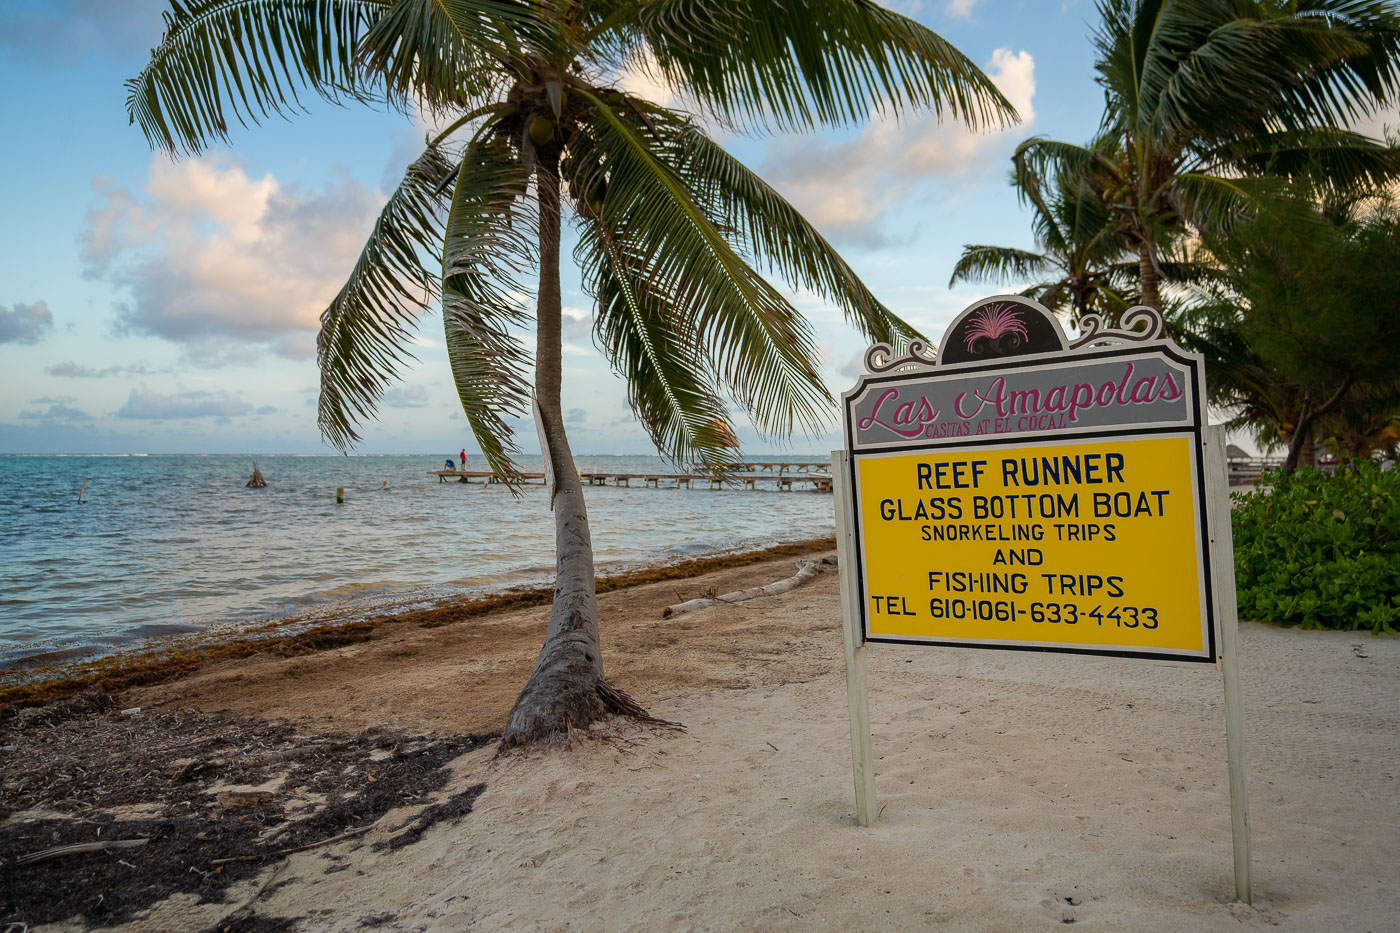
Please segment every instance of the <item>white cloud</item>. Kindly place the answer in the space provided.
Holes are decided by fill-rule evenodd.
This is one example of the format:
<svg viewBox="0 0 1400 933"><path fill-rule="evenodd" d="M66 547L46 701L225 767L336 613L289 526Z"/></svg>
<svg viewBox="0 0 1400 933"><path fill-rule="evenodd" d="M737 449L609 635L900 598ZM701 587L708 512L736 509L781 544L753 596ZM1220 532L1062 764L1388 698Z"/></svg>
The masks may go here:
<svg viewBox="0 0 1400 933"><path fill-rule="evenodd" d="M935 114L915 122L876 117L855 140L834 144L815 142L795 145L792 137L769 146L763 175L790 199L828 236L874 244L885 240L877 224L886 210L907 199L913 186L924 179L982 174L999 161L996 157L1012 140L1022 138L1034 120L1035 64L1031 52L997 49L985 71L1020 114L1022 122L1016 127L975 132L954 121L941 122Z"/></svg>
<svg viewBox="0 0 1400 933"><path fill-rule="evenodd" d="M407 386L391 388L384 393L382 401L385 406L396 408L416 408L425 407L428 403L428 396L425 387L419 384L415 384Z"/></svg>
<svg viewBox="0 0 1400 933"><path fill-rule="evenodd" d="M866 351L862 350L850 356L837 370L840 375L849 379L852 384L866 372L864 362Z"/></svg>
<svg viewBox="0 0 1400 933"><path fill-rule="evenodd" d="M588 310L570 306L563 306L561 316L562 332L565 339L587 343L591 340L593 322L591 314Z"/></svg>
<svg viewBox="0 0 1400 933"><path fill-rule="evenodd" d="M64 424L79 421L91 421L93 417L81 410L70 406L68 402L75 401L71 398L63 399L35 399L36 403L52 402L46 410L41 411L37 410L23 411L19 413L19 419L40 421L46 424Z"/></svg>
<svg viewBox="0 0 1400 933"><path fill-rule="evenodd" d="M664 107L673 108L683 108L687 103L677 89L666 81L656 63L653 55L648 50L642 55L633 57L615 78L615 86L625 92Z"/></svg>
<svg viewBox="0 0 1400 933"><path fill-rule="evenodd" d="M144 363L129 365L116 365L97 369L79 364L73 361L64 361L47 367L44 371L53 376L68 378L104 378L116 375L149 375L162 371L149 369Z"/></svg>
<svg viewBox="0 0 1400 933"><path fill-rule="evenodd" d="M174 394L164 394L142 390L132 390L128 399L115 413L117 417L129 419L156 420L210 417L223 418L248 414L254 410L254 406L229 392L187 391Z"/></svg>
<svg viewBox="0 0 1400 933"><path fill-rule="evenodd" d="M102 178L94 182L102 201L89 214L80 239L89 274L125 288L131 298L117 309L119 330L157 336L186 345L192 355L229 357L228 339L269 346L283 356L302 358L313 353L320 312L337 292L356 259L383 199L377 193L344 175L317 191L281 183L271 173L252 179L239 164L221 156L173 163L159 156L153 159L144 191L137 195Z"/></svg>
<svg viewBox="0 0 1400 933"><path fill-rule="evenodd" d="M8 309L0 305L0 343L36 344L43 340L53 328L53 316L43 299L31 304L16 303Z"/></svg>
<svg viewBox="0 0 1400 933"><path fill-rule="evenodd" d="M945 11L948 16L971 21L973 9L980 0L949 0L945 5Z"/></svg>
<svg viewBox="0 0 1400 933"><path fill-rule="evenodd" d="M1350 128L1355 132L1365 135L1374 139L1384 140L1389 136L1400 134L1400 113L1393 107L1381 108L1370 114L1355 121Z"/></svg>

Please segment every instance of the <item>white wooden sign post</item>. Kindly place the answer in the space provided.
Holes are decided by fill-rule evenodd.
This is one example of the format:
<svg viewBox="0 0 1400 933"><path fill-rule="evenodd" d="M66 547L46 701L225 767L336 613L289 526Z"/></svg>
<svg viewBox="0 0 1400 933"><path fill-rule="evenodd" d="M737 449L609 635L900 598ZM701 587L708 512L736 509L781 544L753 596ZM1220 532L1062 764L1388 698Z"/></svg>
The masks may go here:
<svg viewBox="0 0 1400 933"><path fill-rule="evenodd" d="M1203 360L1162 337L1162 318L1152 308L1135 308L1124 317L1124 330L1107 330L1095 315L1084 316L1081 335L1071 343L1047 308L1021 296L998 296L975 303L952 321L936 359L920 340L899 360L887 345L866 352L866 372L843 398L844 449L831 453L857 821L867 827L878 817L866 679L865 646L882 643L1047 651L1215 665L1223 672L1236 896L1245 903L1252 899L1235 590L1223 429L1206 424Z"/></svg>

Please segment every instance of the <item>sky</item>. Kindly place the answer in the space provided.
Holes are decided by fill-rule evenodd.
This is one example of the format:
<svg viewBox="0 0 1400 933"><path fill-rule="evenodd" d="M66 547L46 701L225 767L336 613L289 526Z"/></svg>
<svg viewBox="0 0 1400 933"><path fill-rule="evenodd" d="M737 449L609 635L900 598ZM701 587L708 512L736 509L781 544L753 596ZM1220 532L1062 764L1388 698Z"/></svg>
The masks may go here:
<svg viewBox="0 0 1400 933"><path fill-rule="evenodd" d="M379 210L424 142L424 127L407 114L358 106L340 107L311 98L304 114L231 131L232 143L177 162L149 148L139 128L128 125L123 82L139 72L160 37L163 0L3 0L0 9L0 133L0 378L0 453L331 453L315 426L319 377L313 353L319 314L342 285ZM936 341L956 313L980 297L1012 289L990 285L947 285L964 243L1032 246L1028 216L1007 182L1010 152L1030 134L1083 142L1096 127L1104 98L1093 80L1090 41L1095 12L1092 0L928 0L888 4L944 35L993 78L1022 114L1019 125L979 134L927 113L814 134L723 136L722 143L785 195L832 241L879 299ZM566 225L564 403L572 446L578 455L655 452L628 406L624 385L591 341L591 300L580 288ZM437 453L478 450L455 398L437 313L422 318L411 363L364 430L359 453ZM815 327L823 372L834 395L853 385L865 344L836 308L814 295L784 290ZM774 441L736 423L748 452L824 453L839 445L835 408L826 433ZM665 98L667 91L637 72L622 77L628 88ZM535 431L527 421L516 429L522 451L538 452Z"/></svg>

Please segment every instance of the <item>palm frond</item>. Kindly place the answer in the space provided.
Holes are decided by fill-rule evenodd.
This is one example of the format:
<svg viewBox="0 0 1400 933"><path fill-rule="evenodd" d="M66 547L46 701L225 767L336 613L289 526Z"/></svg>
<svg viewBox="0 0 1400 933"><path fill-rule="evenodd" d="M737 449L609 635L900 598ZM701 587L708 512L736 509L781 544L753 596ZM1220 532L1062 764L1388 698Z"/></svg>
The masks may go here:
<svg viewBox="0 0 1400 933"><path fill-rule="evenodd" d="M382 75L388 93L398 101L413 100L431 109L446 107L472 108L489 99L498 99L513 75L498 64L520 60L526 45L537 47L546 40L556 23L546 4L531 4L515 0L398 0L365 35L359 51L359 62L367 72Z"/></svg>
<svg viewBox="0 0 1400 933"><path fill-rule="evenodd" d="M1400 148L1350 131L1323 127L1308 127L1295 131L1276 131L1241 140L1231 140L1202 155L1203 163L1251 176L1270 176L1287 179L1319 191L1337 194L1378 189L1400 175Z"/></svg>
<svg viewBox="0 0 1400 933"><path fill-rule="evenodd" d="M1172 179L1172 198L1179 206L1182 215L1198 230L1227 230L1233 222L1257 204L1261 185L1252 178L1216 176L1205 172L1183 172Z"/></svg>
<svg viewBox="0 0 1400 933"><path fill-rule="evenodd" d="M518 452L507 417L519 417L529 410L530 388L521 373L529 368L530 356L510 330L529 319L518 298L527 291L516 278L535 265L538 222L533 200L528 196L530 172L507 143L498 138L472 140L463 153L446 226L442 267L444 331L450 365L463 412L491 469L513 483L520 473L510 454Z"/></svg>
<svg viewBox="0 0 1400 933"><path fill-rule="evenodd" d="M724 123L735 126L807 129L815 126L861 122L874 110L888 112L912 108L942 111L973 126L1002 125L1015 118L1014 109L991 80L949 42L913 20L865 0L655 0L637 5L634 15L621 18L615 27L634 36L632 48L648 47L665 79L690 93Z"/></svg>
<svg viewBox="0 0 1400 933"><path fill-rule="evenodd" d="M1106 143L1099 140L1086 146L1053 140L1040 136L1031 136L1018 145L1012 156L1012 181L1022 199L1036 205L1041 210L1049 211L1048 202L1051 196L1045 189L1052 184L1077 185L1089 178L1091 173L1103 173L1121 179L1121 169L1105 150Z"/></svg>
<svg viewBox="0 0 1400 933"><path fill-rule="evenodd" d="M412 355L405 348L411 336L410 326L437 296L437 276L423 266L423 258L440 250L444 199L439 192L456 168L443 150L431 146L412 165L382 211L347 282L322 314L316 349L321 378L317 420L323 435L339 449L345 450L359 438L354 425L368 417L399 366Z"/></svg>
<svg viewBox="0 0 1400 933"><path fill-rule="evenodd" d="M1271 126L1292 129L1318 123L1339 127L1393 98L1400 87L1400 14L1384 0L1312 0L1302 3L1243 3L1232 0L1100 0L1103 22L1095 36L1099 80L1113 98L1109 110L1119 113L1124 124L1159 143L1200 138L1243 137Z"/></svg>
<svg viewBox="0 0 1400 933"><path fill-rule="evenodd" d="M631 254L648 257L647 269L653 288L666 290L670 305L687 315L683 325L694 330L698 343L706 347L731 394L746 407L760 432L784 437L798 427L814 431L824 424L832 401L813 363L816 356L809 326L790 304L747 263L693 197L686 184L654 149L634 115L614 110L589 91L578 90L593 106L581 120L581 132L570 148L576 159L600 168L603 193L593 211L614 242L626 245ZM580 256L586 267L607 263L609 258L592 254Z"/></svg>
<svg viewBox="0 0 1400 933"><path fill-rule="evenodd" d="M712 387L720 383L714 366L697 344L698 335L683 311L675 306L666 282L652 275L647 256L628 249L628 244L617 242L604 224L586 222L582 226L594 255L603 260L592 267L592 279L585 285L597 300L596 332L599 344L627 385L629 404L659 450L679 464L699 463L710 470L721 470L735 463L738 451L729 444L727 407Z"/></svg>
<svg viewBox="0 0 1400 933"><path fill-rule="evenodd" d="M961 281L973 282L1014 283L1043 275L1055 270L1054 262L1047 255L1009 247L965 244L948 283L950 288Z"/></svg>
<svg viewBox="0 0 1400 933"><path fill-rule="evenodd" d="M1167 284L1189 286L1203 286L1222 283L1227 278L1227 272L1214 262L1195 260L1180 260L1162 259L1157 263L1163 282ZM1136 277L1136 268L1132 273Z"/></svg>
<svg viewBox="0 0 1400 933"><path fill-rule="evenodd" d="M165 33L144 69L126 83L128 114L132 123L139 123L150 145L170 152L197 154L213 141L228 140L228 119L255 123L272 114L286 115L302 108L296 88L309 88L327 99L362 98L371 92L355 67L355 50L372 23L388 9L390 0L171 0L171 11L164 13Z"/></svg>
<svg viewBox="0 0 1400 933"><path fill-rule="evenodd" d="M902 347L919 333L879 302L829 242L779 193L680 114L650 108L651 126L658 128L662 138L657 140L670 167L680 176L695 199L722 228L745 246L747 252L795 286L812 291L840 306L849 322L870 340Z"/></svg>

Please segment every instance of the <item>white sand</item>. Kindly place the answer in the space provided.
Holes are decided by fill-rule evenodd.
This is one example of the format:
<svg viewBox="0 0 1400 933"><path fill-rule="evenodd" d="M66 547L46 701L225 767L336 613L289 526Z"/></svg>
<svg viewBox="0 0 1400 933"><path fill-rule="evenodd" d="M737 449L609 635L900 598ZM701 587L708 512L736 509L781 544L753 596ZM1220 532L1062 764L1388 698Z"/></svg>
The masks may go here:
<svg viewBox="0 0 1400 933"><path fill-rule="evenodd" d="M326 875L326 849L299 854L258 904L259 914L304 917L298 929L352 931L371 918L380 930L810 930L923 929L1016 930L1061 928L1145 931L1262 929L1376 931L1400 929L1400 802L1396 778L1400 760L1400 640L1243 625L1243 679L1253 838L1255 906L1234 905L1221 678L1211 667L1033 653L871 646L870 683L881 819L868 830L855 825L835 574L785 596L705 610L653 629L681 636L648 657L656 664L713 665L728 682L638 694L655 715L686 723L682 734L627 727L602 730L613 742L584 739L565 749L495 762L489 749L459 758L449 793L483 780L488 786L473 813L396 852L374 853L366 843L388 836L409 812L392 813L363 840L330 849L351 859L351 869ZM171 929L215 919L228 907L193 908L182 898L131 929Z"/></svg>

